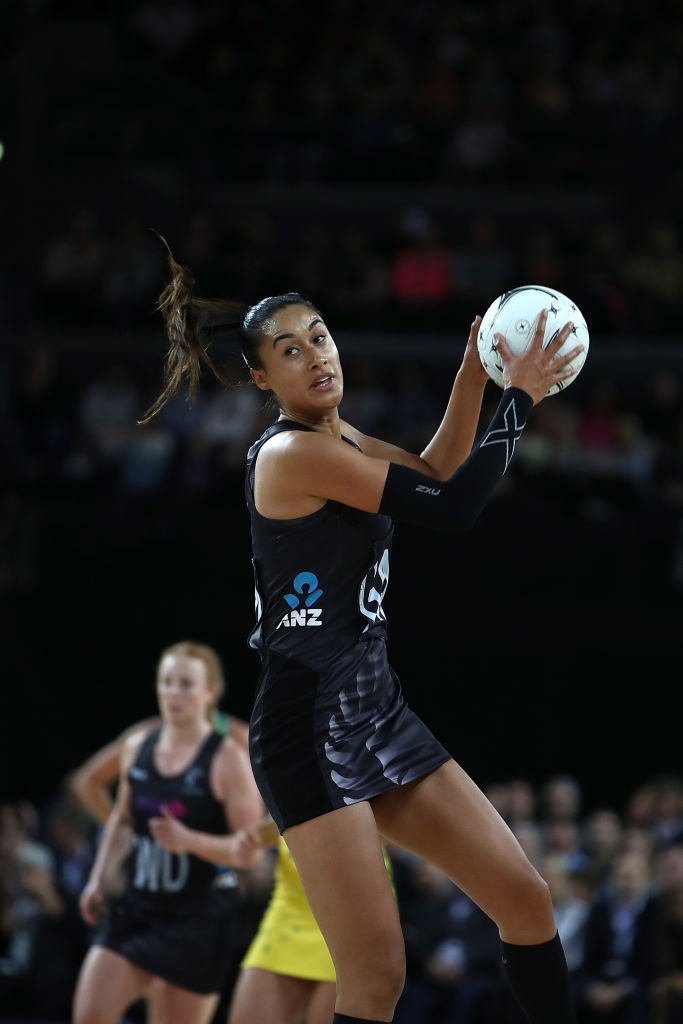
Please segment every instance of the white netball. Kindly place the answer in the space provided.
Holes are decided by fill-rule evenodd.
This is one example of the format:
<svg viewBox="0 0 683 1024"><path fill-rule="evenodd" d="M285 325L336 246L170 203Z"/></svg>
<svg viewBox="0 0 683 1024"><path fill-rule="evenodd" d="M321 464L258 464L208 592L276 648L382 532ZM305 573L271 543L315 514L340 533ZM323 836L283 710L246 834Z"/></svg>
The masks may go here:
<svg viewBox="0 0 683 1024"><path fill-rule="evenodd" d="M569 365L574 371L572 376L554 384L546 394L551 395L567 388L576 379L584 364L589 350L589 333L586 321L581 311L573 300L557 290L540 285L527 285L514 288L498 296L485 312L480 325L478 340L478 349L481 362L489 376L498 386L503 387L503 363L496 350L494 334L503 334L515 355L522 352L530 345L538 315L544 309L549 310L543 343L544 347L551 341L568 321L573 321L574 329L560 350L559 355L581 343L585 348Z"/></svg>

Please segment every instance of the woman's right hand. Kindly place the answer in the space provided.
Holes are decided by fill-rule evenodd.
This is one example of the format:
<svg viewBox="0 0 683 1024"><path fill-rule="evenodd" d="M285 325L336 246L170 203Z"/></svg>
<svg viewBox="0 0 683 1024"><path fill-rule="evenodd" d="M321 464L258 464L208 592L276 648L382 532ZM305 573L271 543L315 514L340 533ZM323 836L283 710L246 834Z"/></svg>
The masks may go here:
<svg viewBox="0 0 683 1024"><path fill-rule="evenodd" d="M504 336L500 334L495 334L496 348L503 361L503 387L514 386L526 392L536 405L545 397L552 386L572 376L576 371L570 364L584 349L584 345L579 344L559 356L557 354L573 331L573 324L568 321L544 349L543 342L548 313L546 308L539 315L533 337L527 349L518 355L513 354Z"/></svg>
<svg viewBox="0 0 683 1024"><path fill-rule="evenodd" d="M97 923L103 912L105 904L105 898L102 890L98 882L89 881L81 893L79 900L79 907L81 915L88 925L93 926Z"/></svg>
<svg viewBox="0 0 683 1024"><path fill-rule="evenodd" d="M244 869L252 868L260 861L263 851L259 830L259 826L252 828L242 828L233 833L234 846L233 867Z"/></svg>

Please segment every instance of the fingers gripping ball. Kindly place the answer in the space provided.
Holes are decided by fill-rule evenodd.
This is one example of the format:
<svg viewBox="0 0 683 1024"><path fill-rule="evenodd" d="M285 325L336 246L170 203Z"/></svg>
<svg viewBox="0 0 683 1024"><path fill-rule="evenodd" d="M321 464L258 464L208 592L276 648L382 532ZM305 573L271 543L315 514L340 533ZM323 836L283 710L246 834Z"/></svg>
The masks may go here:
<svg viewBox="0 0 683 1024"><path fill-rule="evenodd" d="M537 318L542 309L549 309L543 345L548 344L568 321L574 322L574 328L558 354L566 353L578 344L582 344L585 348L569 365L575 371L572 376L553 385L546 394L551 395L567 388L576 379L584 364L589 350L589 333L585 318L578 307L569 297L558 291L541 285L528 285L511 289L495 299L483 316L478 335L478 349L481 362L489 376L498 386L503 386L503 363L496 349L495 334L503 334L514 354L519 354L526 350L532 339Z"/></svg>

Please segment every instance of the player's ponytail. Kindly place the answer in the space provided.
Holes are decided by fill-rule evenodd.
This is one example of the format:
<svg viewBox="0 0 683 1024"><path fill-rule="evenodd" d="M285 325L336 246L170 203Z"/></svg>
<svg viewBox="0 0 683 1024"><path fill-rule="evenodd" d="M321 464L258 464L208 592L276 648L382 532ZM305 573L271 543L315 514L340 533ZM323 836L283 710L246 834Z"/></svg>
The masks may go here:
<svg viewBox="0 0 683 1024"><path fill-rule="evenodd" d="M304 305L319 315L317 308L297 291L269 296L250 306L234 300L204 299L194 295L195 280L191 271L176 260L165 238L157 233L167 252L170 278L160 295L156 305L157 311L162 315L169 344L164 365L162 392L138 422L144 424L150 421L179 389L183 382L187 385L190 403L197 397L203 363L220 383L230 386L208 353L209 344L217 337L234 341L234 354L240 353L248 369L261 369L260 346L274 314L290 305Z"/></svg>
<svg viewBox="0 0 683 1024"><path fill-rule="evenodd" d="M203 363L219 382L228 384L207 351L211 342L218 334L222 336L241 332L248 306L232 300L204 299L194 295L195 280L191 271L176 260L165 237L158 235L167 251L170 278L159 297L156 307L163 319L169 344L164 364L163 379L163 391L138 422L142 425L152 419L178 390L182 383L186 383L190 402L196 399Z"/></svg>

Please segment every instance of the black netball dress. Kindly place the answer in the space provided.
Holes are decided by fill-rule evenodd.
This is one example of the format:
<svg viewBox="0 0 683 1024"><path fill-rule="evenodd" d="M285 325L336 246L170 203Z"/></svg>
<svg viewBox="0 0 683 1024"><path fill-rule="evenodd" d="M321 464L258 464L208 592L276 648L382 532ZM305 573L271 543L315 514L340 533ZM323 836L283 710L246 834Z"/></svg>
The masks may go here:
<svg viewBox="0 0 683 1024"><path fill-rule="evenodd" d="M383 600L388 586L393 525L389 516L367 513L330 500L314 514L290 520L267 519L256 511L253 492L254 468L261 445L278 431L312 429L293 421L280 421L270 426L248 451L245 490L250 515L257 621L248 641L261 657L262 667L250 724L250 750L253 770L264 801L280 830L346 805L365 800L423 775L448 760L451 755L406 704L401 685L386 656L387 626Z"/></svg>
<svg viewBox="0 0 683 1024"><path fill-rule="evenodd" d="M211 761L224 736L212 730L189 767L177 775L161 775L154 765L154 751L161 730L155 728L145 739L127 775L131 791L131 812L133 828L133 849L126 863L126 884L121 896L114 901L94 934L93 943L106 947L159 978L202 995L221 991L232 965L238 931L238 909L241 903L235 871L221 868L191 854L169 852L153 841L147 824L165 805L187 827L209 833L224 834L227 830L223 805L212 794L210 784Z"/></svg>

